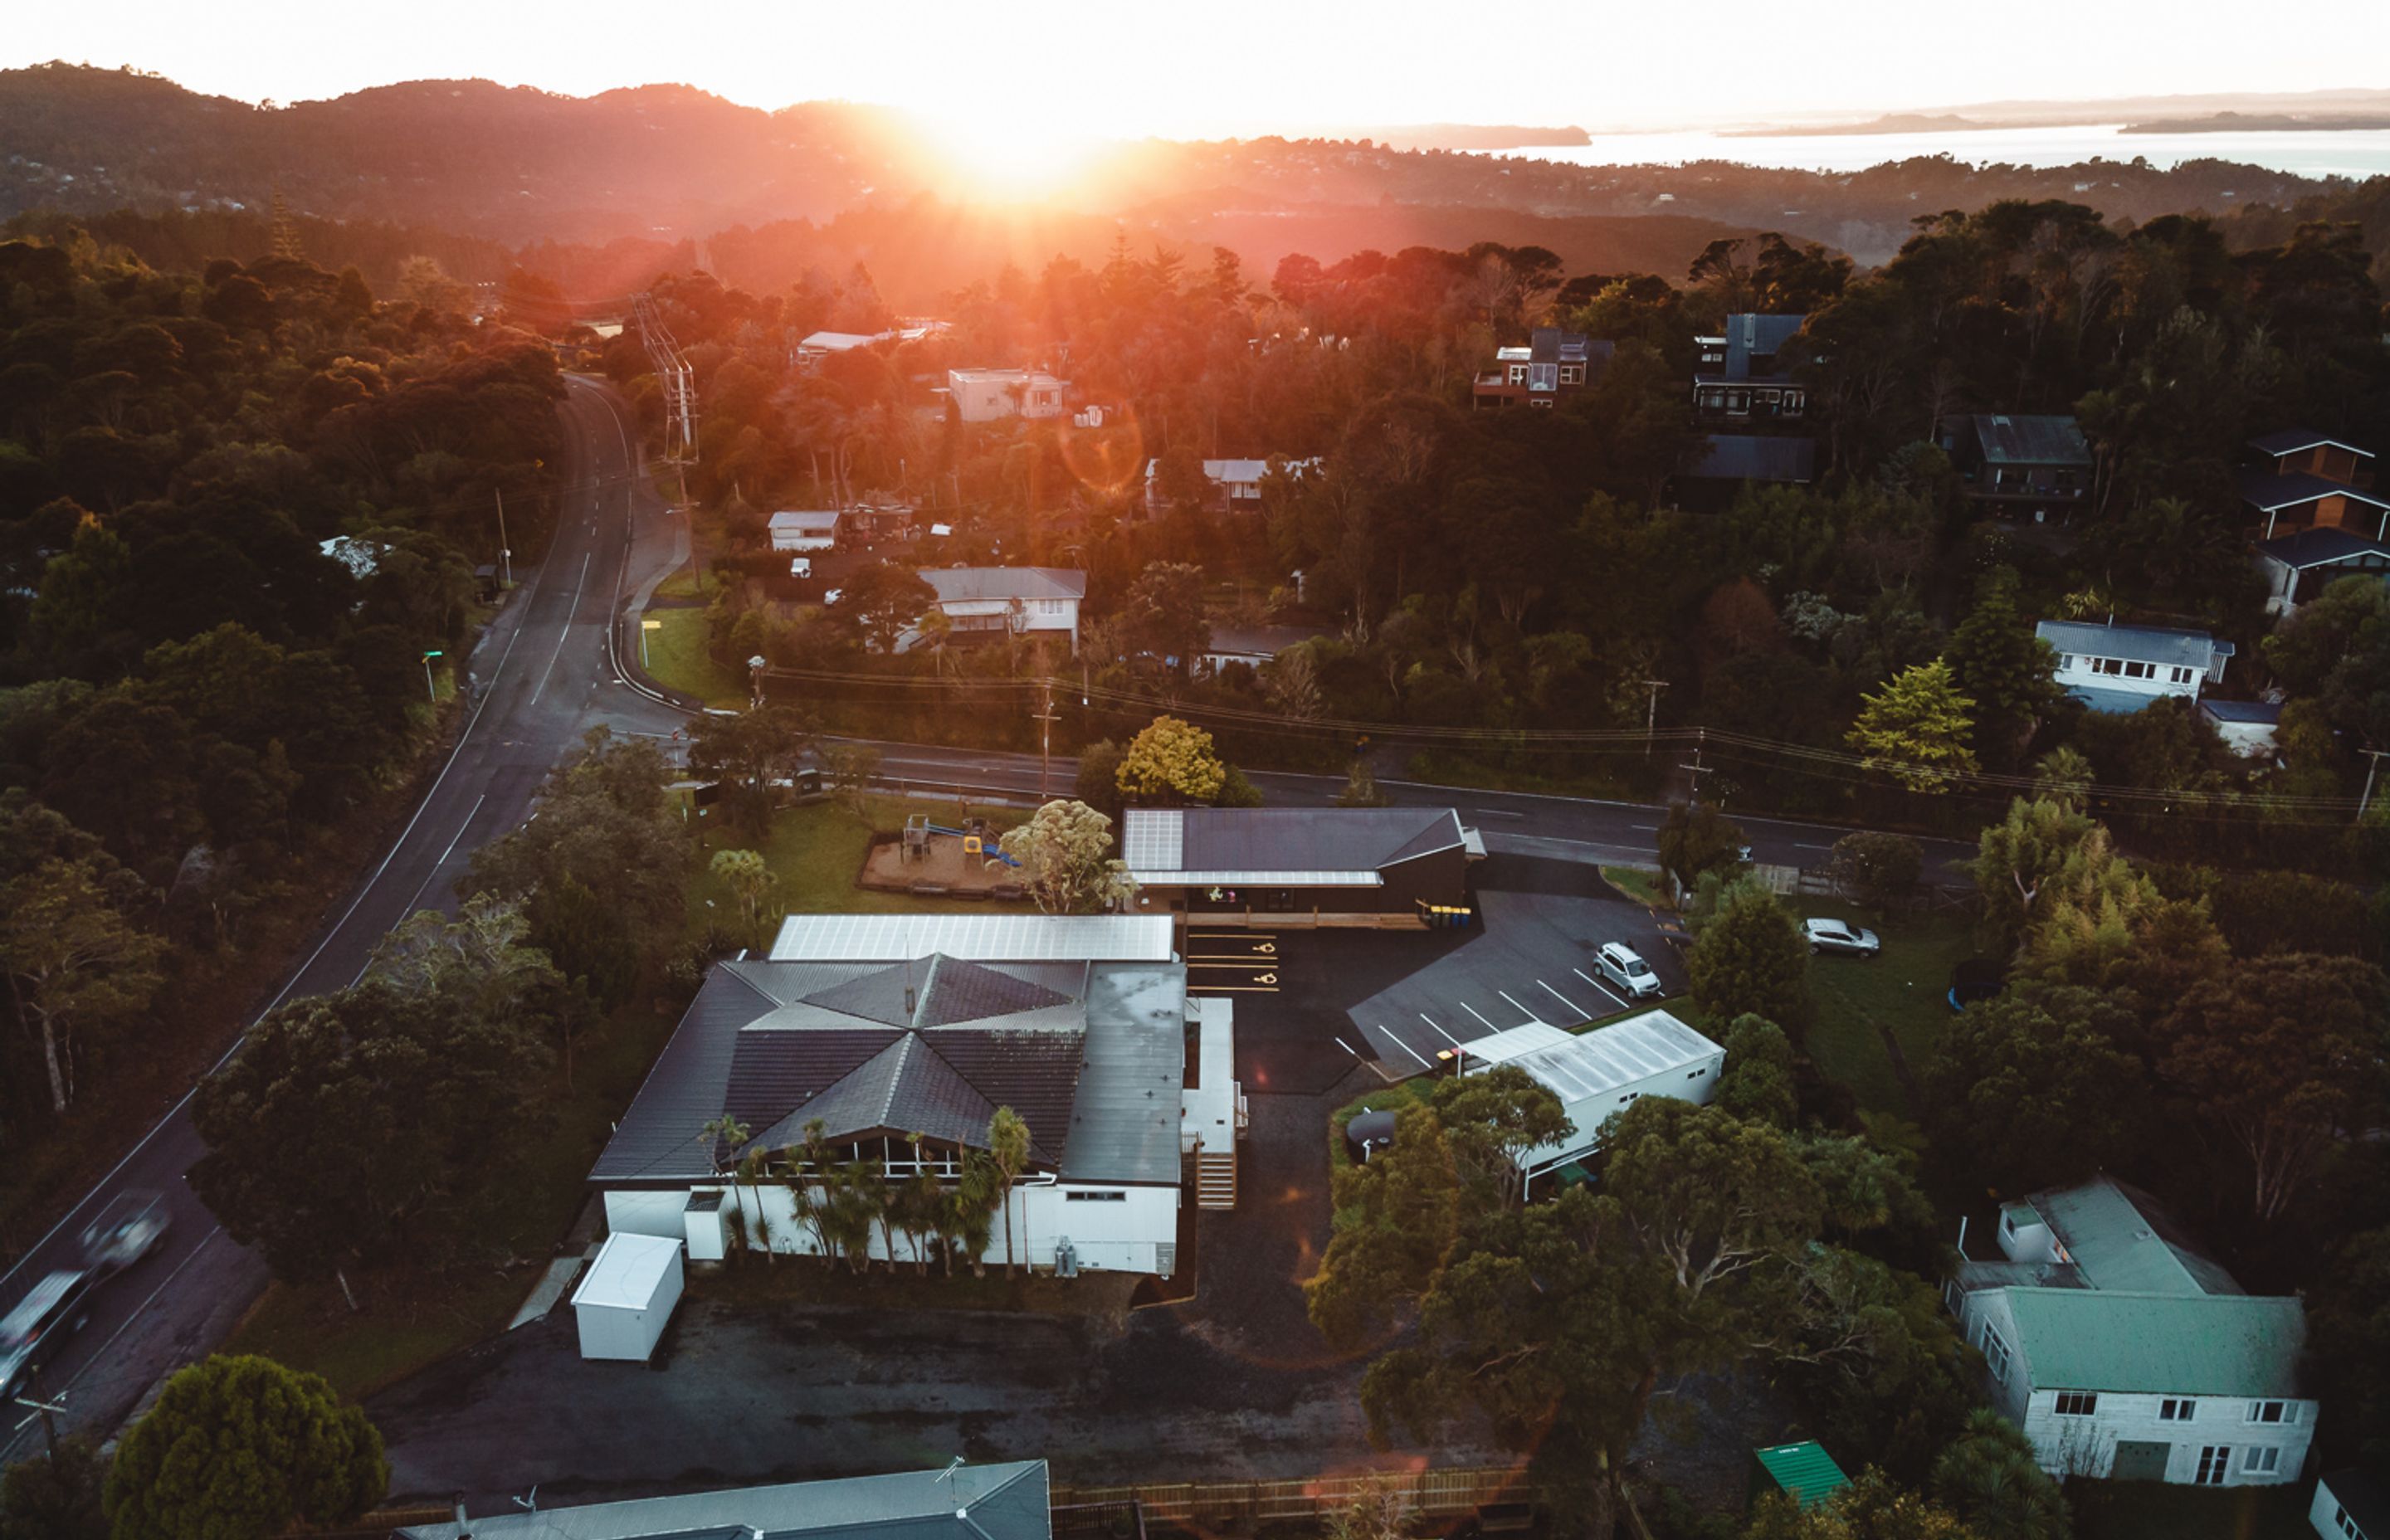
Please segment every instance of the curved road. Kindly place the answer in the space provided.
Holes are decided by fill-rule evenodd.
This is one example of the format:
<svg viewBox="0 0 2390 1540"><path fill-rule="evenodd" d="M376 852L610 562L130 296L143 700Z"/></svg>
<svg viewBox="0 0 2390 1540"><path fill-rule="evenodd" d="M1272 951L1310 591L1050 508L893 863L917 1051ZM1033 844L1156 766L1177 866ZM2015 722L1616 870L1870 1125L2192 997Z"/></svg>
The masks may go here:
<svg viewBox="0 0 2390 1540"><path fill-rule="evenodd" d="M468 658L475 703L448 760L382 860L327 919L319 943L266 1008L289 998L341 989L358 980L377 942L394 923L420 907L455 908L451 888L474 849L521 823L547 769L591 726L603 722L621 731L669 733L686 719L624 685L611 663L609 621L628 588L673 558L671 519L643 480L628 409L597 382L572 379L561 412L569 440L562 484L572 488L547 556ZM79 1231L119 1191L148 1188L167 1195L173 1225L156 1251L96 1290L84 1327L58 1348L43 1378L46 1392L66 1401L61 1429L113 1428L161 1378L214 1347L265 1285L263 1261L225 1235L182 1179L205 1149L191 1122L187 1095L49 1235L0 1279L0 1314L52 1269L77 1265ZM23 1457L41 1444L32 1414L10 1405L0 1408L0 1462Z"/></svg>

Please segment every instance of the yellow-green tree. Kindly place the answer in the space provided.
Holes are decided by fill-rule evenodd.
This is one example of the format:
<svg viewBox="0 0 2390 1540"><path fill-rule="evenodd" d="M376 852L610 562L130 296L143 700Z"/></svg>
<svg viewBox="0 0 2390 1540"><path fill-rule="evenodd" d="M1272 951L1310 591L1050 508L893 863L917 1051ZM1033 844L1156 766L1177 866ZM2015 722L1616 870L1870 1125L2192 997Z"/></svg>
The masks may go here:
<svg viewBox="0 0 2390 1540"><path fill-rule="evenodd" d="M1117 784L1124 798L1164 802L1209 803L1219 795L1227 779L1227 769L1216 752L1211 734L1180 719L1167 715L1157 717L1134 738L1123 754L1117 775Z"/></svg>
<svg viewBox="0 0 2390 1540"><path fill-rule="evenodd" d="M712 873L725 881L739 903L750 929L756 925L761 905L776 885L777 879L769 870L763 855L752 850L723 850L714 853L710 864Z"/></svg>
<svg viewBox="0 0 2390 1540"><path fill-rule="evenodd" d="M1846 739L1864 755L1865 767L1888 773L1910 790L1934 795L1950 790L1953 776L1974 772L1978 764L1970 741L1974 723L1969 713L1976 702L1960 692L1948 662L1940 660L1904 670L1875 695L1863 697L1861 710Z"/></svg>

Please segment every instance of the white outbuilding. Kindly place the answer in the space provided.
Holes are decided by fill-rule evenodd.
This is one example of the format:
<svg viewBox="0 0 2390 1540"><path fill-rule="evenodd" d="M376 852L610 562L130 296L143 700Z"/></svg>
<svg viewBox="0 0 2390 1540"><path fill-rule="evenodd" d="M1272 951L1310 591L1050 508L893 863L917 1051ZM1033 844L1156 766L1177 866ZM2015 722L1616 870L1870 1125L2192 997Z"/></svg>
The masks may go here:
<svg viewBox="0 0 2390 1540"><path fill-rule="evenodd" d="M1578 1035L1537 1020L1460 1045L1458 1072L1479 1072L1500 1064L1515 1065L1559 1097L1572 1123L1572 1132L1558 1142L1523 1151L1516 1158L1523 1172L1531 1178L1583 1159L1599 1149L1599 1132L1605 1120L1646 1096L1664 1096L1703 1106L1713 1099L1726 1050L1666 1010L1652 1010Z"/></svg>
<svg viewBox="0 0 2390 1540"><path fill-rule="evenodd" d="M684 1288L681 1241L658 1236L618 1232L609 1238L572 1296L583 1358L644 1362L651 1356Z"/></svg>

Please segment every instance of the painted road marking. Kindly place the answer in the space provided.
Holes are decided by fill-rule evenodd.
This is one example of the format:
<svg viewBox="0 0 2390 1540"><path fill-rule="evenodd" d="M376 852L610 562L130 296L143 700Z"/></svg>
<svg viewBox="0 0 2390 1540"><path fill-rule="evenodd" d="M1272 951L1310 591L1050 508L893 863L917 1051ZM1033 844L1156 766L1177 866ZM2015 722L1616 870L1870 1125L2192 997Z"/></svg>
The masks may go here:
<svg viewBox="0 0 2390 1540"><path fill-rule="evenodd" d="M1459 1002L1462 1008L1476 1018L1491 1032L1499 1030L1486 1018L1465 1002Z"/></svg>
<svg viewBox="0 0 2390 1540"><path fill-rule="evenodd" d="M1459 1041L1453 1037L1423 1012L1420 1012L1420 1019L1425 1021L1457 1049L1462 1046Z"/></svg>
<svg viewBox="0 0 2390 1540"><path fill-rule="evenodd" d="M1582 1018L1590 1019L1592 1013L1576 1006L1539 978L1536 982L1570 1009Z"/></svg>
<svg viewBox="0 0 2390 1540"><path fill-rule="evenodd" d="M529 704L536 705L553 671L565 641L569 638L581 595L585 584L590 557L585 554L573 598L569 608L565 623L561 629L556 648Z"/></svg>
<svg viewBox="0 0 2390 1540"><path fill-rule="evenodd" d="M1394 1042L1425 1069L1433 1070L1433 1066L1427 1060L1409 1046L1399 1035L1392 1033L1381 1024L1379 1030L1387 1037Z"/></svg>
<svg viewBox="0 0 2390 1540"><path fill-rule="evenodd" d="M1344 1043L1340 1035L1332 1039L1350 1055L1359 1060L1362 1057L1348 1045Z"/></svg>
<svg viewBox="0 0 2390 1540"><path fill-rule="evenodd" d="M1573 969L1578 977L1593 986L1623 1007L1628 1007L1630 1003L1623 999L1599 981L1587 974L1581 969Z"/></svg>
<svg viewBox="0 0 2390 1540"><path fill-rule="evenodd" d="M1471 809L1473 815L1523 819L1527 815L1521 812L1485 808Z"/></svg>
<svg viewBox="0 0 2390 1540"><path fill-rule="evenodd" d="M1497 994L1530 1020L1538 1020L1535 1011L1525 1007L1506 992L1497 990Z"/></svg>

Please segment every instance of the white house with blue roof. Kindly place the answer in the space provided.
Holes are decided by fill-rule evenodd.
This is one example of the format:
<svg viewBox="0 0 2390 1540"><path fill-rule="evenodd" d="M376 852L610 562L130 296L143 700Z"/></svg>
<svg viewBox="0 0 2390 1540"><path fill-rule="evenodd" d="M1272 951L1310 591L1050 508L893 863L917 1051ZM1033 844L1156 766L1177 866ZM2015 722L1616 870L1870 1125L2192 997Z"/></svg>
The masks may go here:
<svg viewBox="0 0 2390 1540"><path fill-rule="evenodd" d="M2069 621L2043 621L2037 625L2037 635L2059 654L2055 678L2067 694L2097 711L2127 714L2140 710L2156 699L2171 696L2196 701L2204 685L2221 685L2227 661L2236 653L2235 645L2201 631Z"/></svg>
<svg viewBox="0 0 2390 1540"><path fill-rule="evenodd" d="M2166 1213L2145 1193L2104 1176L2078 1187L2038 1193L2003 1207L1997 1226L2000 1260L1963 1260L1947 1291L1964 1335L1984 1355L1991 1400L2032 1442L2040 1464L2054 1474L2215 1486L2282 1484L2298 1479L2313 1436L2318 1404L2303 1392L2300 1369L2306 1337L2303 1307L2296 1298L2248 1296L2220 1265L2193 1248Z"/></svg>

